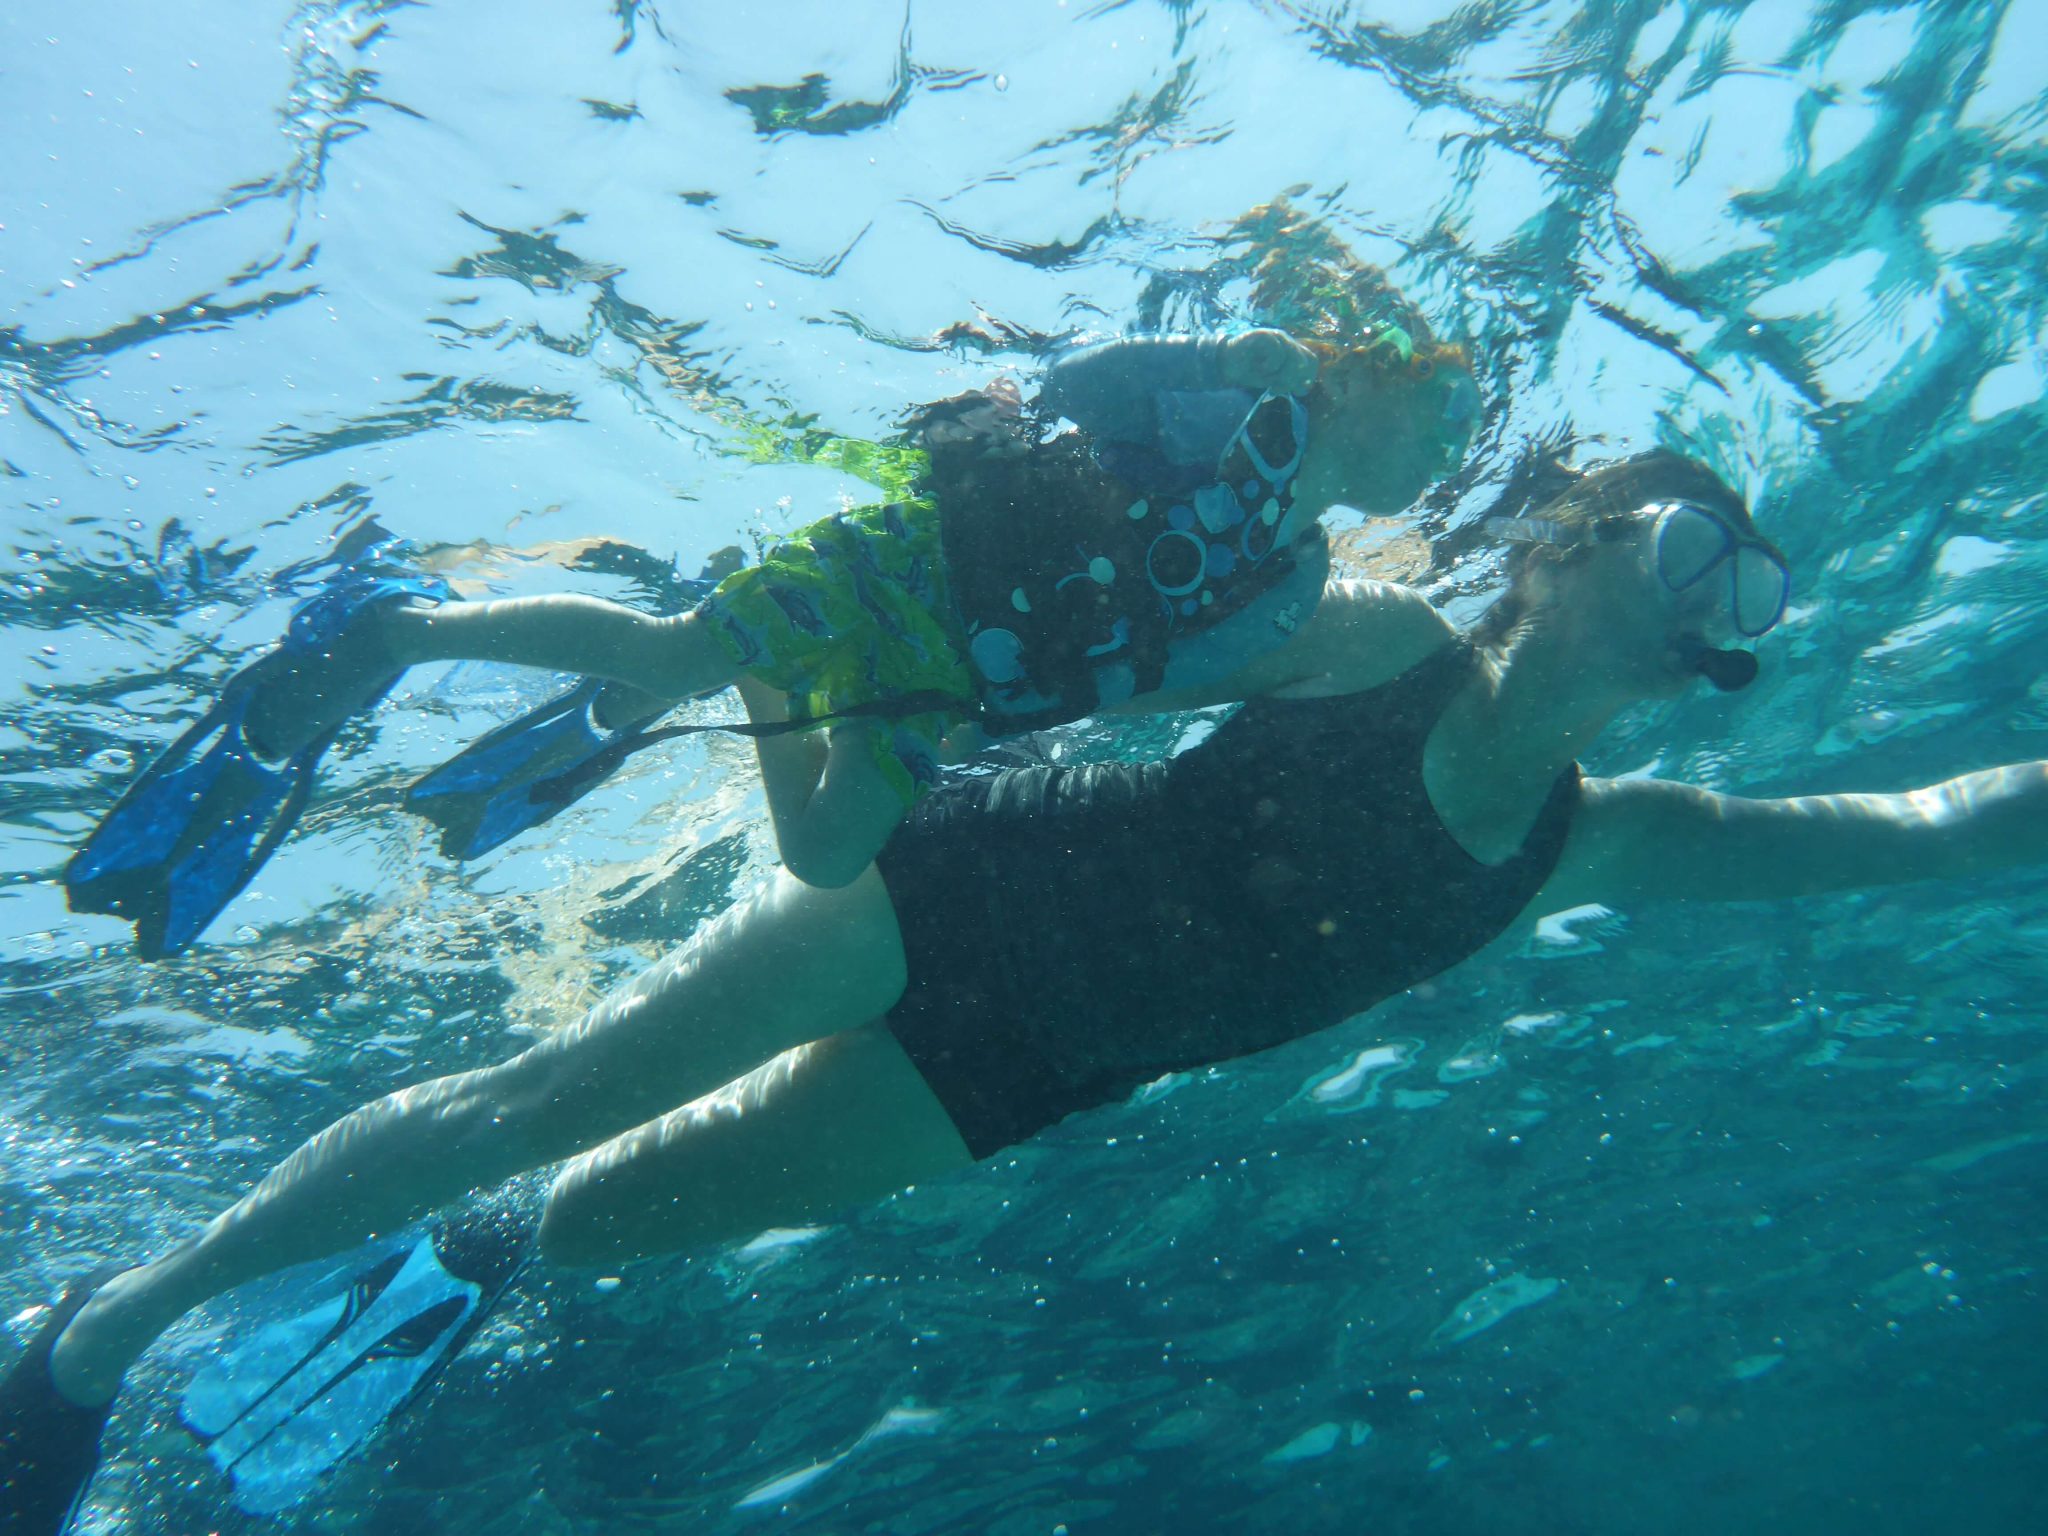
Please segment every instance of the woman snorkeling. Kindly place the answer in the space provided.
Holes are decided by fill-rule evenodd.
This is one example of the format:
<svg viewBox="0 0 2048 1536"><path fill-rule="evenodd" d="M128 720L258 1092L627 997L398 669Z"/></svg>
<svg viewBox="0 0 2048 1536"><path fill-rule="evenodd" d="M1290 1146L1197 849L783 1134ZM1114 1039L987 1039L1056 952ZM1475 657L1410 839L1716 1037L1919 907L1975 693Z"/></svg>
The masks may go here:
<svg viewBox="0 0 2048 1536"><path fill-rule="evenodd" d="M1473 633L1457 635L1415 590L1352 582L1314 666L1285 672L1272 652L1254 698L1202 743L1164 763L1009 770L927 796L869 869L835 889L780 873L583 1019L506 1062L399 1090L321 1131L188 1242L139 1267L76 1287L0 1384L0 1478L8 1536L55 1532L96 1462L99 1431L129 1363L189 1307L256 1276L351 1245L474 1190L566 1158L542 1230L542 1250L568 1261L642 1253L789 1223L965 1164L1166 1072L1233 1058L1329 1027L1465 959L1522 920L1589 902L1776 899L1912 880L1961 878L2048 858L2048 763L1996 767L1906 793L1744 799L1665 780L1585 777L1575 761L1620 709L1710 681L1739 687L1752 643L1782 617L1790 585L1785 564L1734 493L1704 469L1661 451L1594 469L1509 531L1510 590Z"/></svg>

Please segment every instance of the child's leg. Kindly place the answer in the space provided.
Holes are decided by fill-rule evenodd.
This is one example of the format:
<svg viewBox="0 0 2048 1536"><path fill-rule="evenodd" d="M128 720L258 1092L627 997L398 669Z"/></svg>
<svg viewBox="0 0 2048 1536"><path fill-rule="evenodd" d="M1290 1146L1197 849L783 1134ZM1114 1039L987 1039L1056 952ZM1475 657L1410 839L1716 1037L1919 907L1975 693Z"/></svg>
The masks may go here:
<svg viewBox="0 0 2048 1536"><path fill-rule="evenodd" d="M695 612L664 618L600 599L561 594L471 603L386 603L369 610L317 658L276 657L250 700L246 726L251 740L267 755L283 757L323 734L359 707L363 679L435 660L482 660L602 677L628 689L624 698L606 700L602 724L613 729L652 715L676 700L728 686L739 670Z"/></svg>
<svg viewBox="0 0 2048 1536"><path fill-rule="evenodd" d="M800 816L777 824L778 843L786 869L807 883L832 888L846 886L868 869L906 812L909 797L898 781L904 774L891 760L888 728L879 722L862 721L831 728L823 774Z"/></svg>
<svg viewBox="0 0 2048 1536"><path fill-rule="evenodd" d="M785 867L804 881L829 888L846 885L868 866L922 786L933 779L946 721L972 711L973 685L945 616L934 570L940 555L936 520L907 507L873 507L825 520L799 532L768 558L726 580L697 612L746 672L739 689L756 724L786 720L790 699L802 700L804 713L831 722L822 743L810 732L756 739L767 797ZM944 713L903 718L865 712L913 697L943 700Z"/></svg>
<svg viewBox="0 0 2048 1536"><path fill-rule="evenodd" d="M785 827L798 825L817 790L828 760L823 728L755 737L755 749L770 817L780 842ZM753 724L782 724L790 718L786 693L748 673L740 678L736 687Z"/></svg>
<svg viewBox="0 0 2048 1536"><path fill-rule="evenodd" d="M829 889L847 886L867 869L903 817L908 801L903 769L891 774L887 727L878 721L859 721L830 728L755 738L768 806L784 867L805 883ZM785 696L751 678L742 678L739 690L755 724L788 719Z"/></svg>
<svg viewBox="0 0 2048 1536"><path fill-rule="evenodd" d="M468 603L394 605L377 613L382 638L395 660L406 665L435 660L482 660L595 676L639 689L658 700L671 702L730 685L739 670L694 610L666 618L600 599L573 593Z"/></svg>

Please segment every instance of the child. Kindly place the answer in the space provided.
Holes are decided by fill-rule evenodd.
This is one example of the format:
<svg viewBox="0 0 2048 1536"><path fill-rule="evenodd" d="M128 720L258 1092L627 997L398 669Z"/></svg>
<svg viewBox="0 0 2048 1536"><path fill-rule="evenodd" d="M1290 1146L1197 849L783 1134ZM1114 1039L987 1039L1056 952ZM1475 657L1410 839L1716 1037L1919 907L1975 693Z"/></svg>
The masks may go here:
<svg viewBox="0 0 2048 1536"><path fill-rule="evenodd" d="M917 498L844 512L804 528L684 613L666 617L571 594L463 604L418 578L356 574L299 610L283 645L231 679L218 709L158 760L66 871L74 907L135 917L145 953L172 953L199 933L277 845L304 803L314 765L344 718L376 701L411 664L469 658L573 672L611 685L585 688L574 711L544 710L551 729L492 732L490 789L537 805L525 826L583 791L635 746L664 735L641 727L673 703L737 683L759 739L767 797L785 865L805 882L834 887L855 880L947 758L966 744L1115 709L1173 709L1226 701L1287 682L1289 655L1311 650L1329 576L1320 518L1331 505L1399 512L1463 453L1478 397L1460 350L1432 343L1421 320L1382 290L1387 312L1337 344L1261 328L1223 337L1137 337L1076 351L1054 363L1031 412L1007 380L926 409L912 424L931 466Z"/></svg>

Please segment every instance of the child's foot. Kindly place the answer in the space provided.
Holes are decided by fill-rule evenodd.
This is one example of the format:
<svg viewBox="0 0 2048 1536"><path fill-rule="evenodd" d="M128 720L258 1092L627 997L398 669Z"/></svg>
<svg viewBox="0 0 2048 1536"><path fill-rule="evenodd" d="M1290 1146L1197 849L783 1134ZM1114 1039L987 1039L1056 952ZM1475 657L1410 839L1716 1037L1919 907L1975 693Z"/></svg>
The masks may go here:
<svg viewBox="0 0 2048 1536"><path fill-rule="evenodd" d="M333 614L328 632L289 642L252 664L241 676L252 692L244 723L245 738L260 755L275 762L287 759L305 746L329 734L348 718L375 703L405 669L384 637L383 618L394 599L368 602L350 612ZM300 639L300 624L294 619L294 640Z"/></svg>

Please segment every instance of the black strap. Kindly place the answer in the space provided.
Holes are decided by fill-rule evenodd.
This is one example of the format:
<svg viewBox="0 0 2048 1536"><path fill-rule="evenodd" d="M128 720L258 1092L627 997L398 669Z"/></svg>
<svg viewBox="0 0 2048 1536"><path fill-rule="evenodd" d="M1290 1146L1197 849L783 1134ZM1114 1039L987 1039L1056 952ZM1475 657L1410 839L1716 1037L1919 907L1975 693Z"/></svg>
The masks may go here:
<svg viewBox="0 0 2048 1536"><path fill-rule="evenodd" d="M681 737L720 731L757 739L805 731L851 718L898 719L939 711L970 718L978 712L974 701L941 691L924 691L847 706L827 714L769 722L727 722L675 725L624 736L565 772L534 782L528 793L534 804L566 805L576 799L587 786L609 775L630 755L649 745Z"/></svg>

